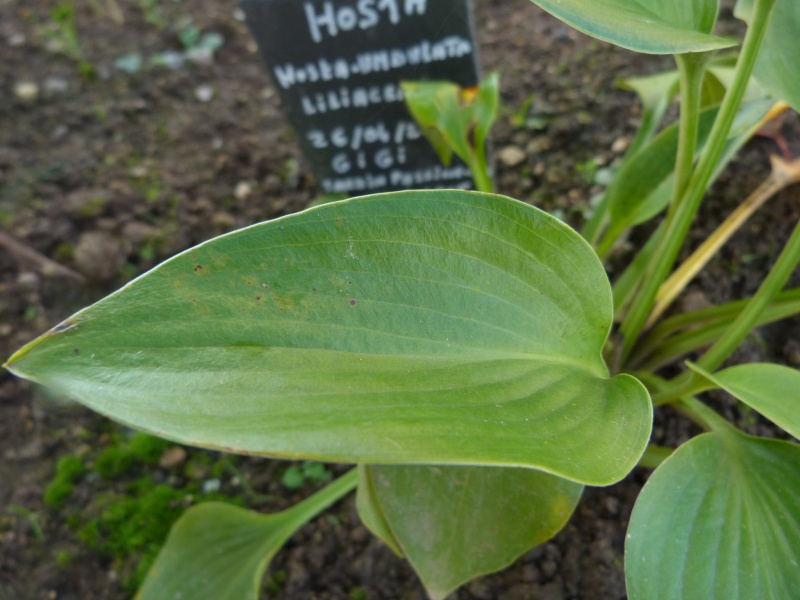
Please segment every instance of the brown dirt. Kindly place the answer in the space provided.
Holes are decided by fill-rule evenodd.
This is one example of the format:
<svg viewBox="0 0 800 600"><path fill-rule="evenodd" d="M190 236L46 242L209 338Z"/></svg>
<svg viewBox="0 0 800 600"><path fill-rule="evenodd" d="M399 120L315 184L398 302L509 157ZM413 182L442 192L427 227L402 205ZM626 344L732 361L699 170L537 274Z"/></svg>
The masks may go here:
<svg viewBox="0 0 800 600"><path fill-rule="evenodd" d="M83 275L86 282L51 275L8 252L0 252L0 357L5 357L48 327L179 250L232 229L304 208L317 193L244 24L234 18L234 3L203 0L161 3L168 25L162 30L146 22L137 2L122 2L126 24L120 27L84 3L78 3L77 25L84 55L98 73L95 81L81 77L74 61L55 51L45 32L53 2L0 1L0 227L28 246ZM563 215L576 224L598 186L581 174L583 164L609 165L621 155L619 149L635 130L638 113L634 97L613 87L616 78L668 68L668 58L638 56L580 35L524 0L476 0L478 35L484 69L502 68L504 103L512 113L532 94L536 128L513 127L505 115L494 132L495 151L513 145L529 151L527 161L513 168L497 165L498 190ZM114 599L126 597L116 565L81 546L63 520L73 506L52 512L41 499L58 457L105 443L103 419L75 405L59 403L4 371L0 373L0 599ZM647 473L638 469L628 480L608 489L589 489L570 523L555 539L531 551L504 572L479 579L453 595L458 599L624 599L623 546L628 515ZM273 562L272 571L287 574L281 590L264 596L282 599L425 598L412 571L360 525L351 499L302 529ZM720 302L752 292L800 215L797 187L778 195L717 258L691 289L696 301ZM220 32L226 41L211 65L177 69L149 68L129 75L114 68L114 59L135 50L146 55L180 48L174 23L188 16L199 29ZM773 142L756 139L720 181L698 220L702 225L689 242L695 246L766 173ZM800 318L760 330L737 354L736 361L768 358L800 367ZM262 510L278 510L312 491L310 485L290 494L278 483L278 463L242 458L236 464L258 493L269 499L255 504ZM688 438L693 428L667 411L657 417L653 440L674 445ZM772 435L775 429L757 418L741 414L732 400L719 396L718 407L753 433ZM784 128L796 154L800 152L800 123L790 116ZM23 101L13 90L22 81L38 84L38 97ZM93 486L88 481L70 503L92 503ZM55 557L64 549L75 555L72 564L61 567ZM214 95L208 103L198 99L198 87L211 85ZM41 523L43 539L36 538L30 513Z"/></svg>

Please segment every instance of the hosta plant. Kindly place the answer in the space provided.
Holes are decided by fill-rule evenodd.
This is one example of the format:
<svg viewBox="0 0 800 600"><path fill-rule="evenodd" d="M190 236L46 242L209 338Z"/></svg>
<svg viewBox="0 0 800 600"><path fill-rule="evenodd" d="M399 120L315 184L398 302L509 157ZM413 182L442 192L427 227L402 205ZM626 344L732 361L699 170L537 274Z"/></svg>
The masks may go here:
<svg viewBox="0 0 800 600"><path fill-rule="evenodd" d="M463 87L451 82L441 81L408 81L401 84L405 101L409 111L430 143L445 167L449 167L454 154L466 164L472 173L476 189L486 192L494 192L486 151L486 140L498 113L499 95L499 73L495 71L489 75L477 86Z"/></svg>
<svg viewBox="0 0 800 600"><path fill-rule="evenodd" d="M352 463L355 469L289 511L270 516L210 503L189 510L174 528L140 593L140 598L256 598L266 563L299 526L354 488L362 521L414 567L432 598L443 598L467 580L504 567L561 529L575 508L584 486L607 486L624 478L638 463L654 468L631 516L624 560L630 599L715 599L794 598L800 589L800 447L795 442L751 437L732 426L699 397L706 390L723 389L794 437L800 435L800 371L772 364L723 365L755 326L800 312L800 291L783 289L800 258L800 227L796 228L754 297L663 319L661 315L719 243L700 248L677 279L670 276L706 190L743 142L785 105L800 109L800 4L794 0L741 0L735 11L749 26L735 57L728 52L740 42L712 35L718 12L717 0L534 0L545 10L590 35L638 52L675 54L677 71L672 80L631 81L645 107L643 129L581 235L551 216L508 197L466 191L413 191L344 200L234 232L187 250L69 319L18 351L5 366L14 373L58 390L124 424L187 444L249 454ZM654 409L669 403L706 430L676 449L648 446ZM660 224L612 286L600 261L631 228L663 213ZM681 107L679 123L657 133L667 105L677 92ZM688 353L696 353L678 376L666 380L655 371L663 364L678 364ZM798 165L783 162L783 185L798 178ZM742 219L736 218L714 235L727 237Z"/></svg>

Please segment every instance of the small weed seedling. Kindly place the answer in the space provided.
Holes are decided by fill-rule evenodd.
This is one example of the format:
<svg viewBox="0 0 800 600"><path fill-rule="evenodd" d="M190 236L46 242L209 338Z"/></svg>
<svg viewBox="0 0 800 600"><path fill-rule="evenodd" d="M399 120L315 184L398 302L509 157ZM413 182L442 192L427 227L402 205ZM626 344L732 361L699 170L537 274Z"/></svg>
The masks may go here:
<svg viewBox="0 0 800 600"><path fill-rule="evenodd" d="M85 57L78 35L75 17L75 6L73 0L66 0L56 5L50 12L50 22L41 29L42 35L59 51L77 63L80 74L85 78L90 79L95 76L94 66Z"/></svg>
<svg viewBox="0 0 800 600"><path fill-rule="evenodd" d="M244 229L189 249L58 325L14 354L5 366L14 373L52 387L131 426L191 445L274 457L352 463L358 466L290 510L270 516L215 502L193 507L177 522L139 593L139 598L256 598L265 564L296 529L355 487L362 522L413 566L433 599L440 599L475 576L501 569L563 528L586 486L606 486L621 480L639 464L654 469L631 515L624 558L629 599L794 599L800 588L800 446L795 442L750 437L726 421L699 396L709 389L723 389L794 437L800 436L800 372L777 364L722 366L757 325L800 313L800 289L783 289L800 259L799 224L753 297L663 318L664 311L693 275L748 215L740 212L682 267L675 264L708 187L745 141L780 110L800 107L800 3L795 0L739 0L735 13L749 25L736 57L717 53L739 42L714 36L718 0L534 0L536 4L583 32L634 51L675 55L677 73L627 83L643 98L643 126L582 234L536 208L489 192L409 191L334 202ZM674 406L706 431L675 449L649 445L654 407ZM663 213L661 222L612 287L601 262L631 229ZM697 351L696 359L671 380L658 376L657 369ZM800 163L785 161L774 168L780 186L799 179ZM675 93L680 97L680 122L657 131ZM451 131L435 111L427 116L439 134ZM466 142L477 156L482 147L477 126ZM68 464L60 476L68 486L75 472Z"/></svg>

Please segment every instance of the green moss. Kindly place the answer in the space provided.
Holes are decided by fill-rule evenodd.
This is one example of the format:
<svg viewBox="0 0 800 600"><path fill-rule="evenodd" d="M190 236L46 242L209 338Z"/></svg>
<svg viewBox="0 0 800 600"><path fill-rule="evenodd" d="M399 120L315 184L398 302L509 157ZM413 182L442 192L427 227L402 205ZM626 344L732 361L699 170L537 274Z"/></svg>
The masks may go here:
<svg viewBox="0 0 800 600"><path fill-rule="evenodd" d="M68 262L74 258L74 247L70 245L65 243L60 243L56 248L53 254L53 258L58 261Z"/></svg>
<svg viewBox="0 0 800 600"><path fill-rule="evenodd" d="M358 587L351 590L348 595L351 600L368 600L368 594L366 590L362 587Z"/></svg>
<svg viewBox="0 0 800 600"><path fill-rule="evenodd" d="M187 507L197 501L221 501L244 505L243 499L219 494L209 494L197 497L186 488L174 488L168 485L156 483L151 477L146 476L127 484L124 494L108 494L97 499L94 508L100 510L99 516L90 519L82 524L77 532L77 536L86 546L102 555L120 562L126 561L131 557L137 557L124 581L125 588L132 593L139 587L165 540L171 527Z"/></svg>
<svg viewBox="0 0 800 600"><path fill-rule="evenodd" d="M200 454L187 460L182 470L183 476L190 480L198 480L206 478L210 472L211 459L205 454Z"/></svg>
<svg viewBox="0 0 800 600"><path fill-rule="evenodd" d="M78 539L90 548L95 549L99 547L100 543L99 521L90 521L82 526L78 531L77 534Z"/></svg>
<svg viewBox="0 0 800 600"><path fill-rule="evenodd" d="M101 453L96 460L94 466L94 470L103 478L108 479L121 476L132 466L134 458L127 447L119 446L110 446Z"/></svg>
<svg viewBox="0 0 800 600"><path fill-rule="evenodd" d="M180 501L184 495L180 490L162 484L152 486L139 497L120 497L104 511L98 520L104 534L98 549L112 556L124 556L133 551L142 549L150 543L162 543L172 524L180 515L183 509Z"/></svg>
<svg viewBox="0 0 800 600"><path fill-rule="evenodd" d="M134 464L157 465L165 449L169 446L171 442L142 433L136 433L127 443L114 439L111 445L104 450L95 461L94 470L105 479L110 479L118 477L129 471Z"/></svg>
<svg viewBox="0 0 800 600"><path fill-rule="evenodd" d="M75 480L85 472L85 468L80 459L76 456L67 456L60 459L56 466L56 473L53 479L47 487L44 494L44 502L52 508L61 508L66 500L73 492Z"/></svg>
<svg viewBox="0 0 800 600"><path fill-rule="evenodd" d="M220 459L211 465L210 473L213 478L221 478L229 467L228 461L225 459Z"/></svg>
<svg viewBox="0 0 800 600"><path fill-rule="evenodd" d="M131 439L128 444L128 448L133 457L144 464L157 465L161 457L168 446L170 446L170 442L157 437L142 433L136 433Z"/></svg>
<svg viewBox="0 0 800 600"><path fill-rule="evenodd" d="M72 563L73 559L73 555L68 551L62 549L57 552L56 557L56 563L60 566L65 567Z"/></svg>

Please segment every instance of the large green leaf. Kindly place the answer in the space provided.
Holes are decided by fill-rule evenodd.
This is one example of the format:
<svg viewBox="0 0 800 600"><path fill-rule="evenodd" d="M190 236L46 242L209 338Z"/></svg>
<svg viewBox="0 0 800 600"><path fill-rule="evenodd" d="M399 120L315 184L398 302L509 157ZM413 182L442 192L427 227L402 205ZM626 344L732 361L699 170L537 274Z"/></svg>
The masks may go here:
<svg viewBox="0 0 800 600"><path fill-rule="evenodd" d="M753 363L734 366L713 374L708 373L696 365L690 364L691 368L738 399L763 415L797 438L800 438L800 371L781 365L766 363Z"/></svg>
<svg viewBox="0 0 800 600"><path fill-rule="evenodd" d="M773 97L787 102L795 111L800 111L800 46L800 3L796 0L777 0L766 33L754 71L754 77ZM735 11L736 16L749 23L752 15L753 7L753 0L738 0Z"/></svg>
<svg viewBox="0 0 800 600"><path fill-rule="evenodd" d="M592 36L632 50L648 53L671 54L706 51L733 46L735 41L709 35L716 21L719 0L532 0L535 4L577 29Z"/></svg>
<svg viewBox="0 0 800 600"><path fill-rule="evenodd" d="M505 568L522 554L553 536L564 526L579 500L583 486L548 474L526 469L478 467L393 466L362 466L359 487L359 510L365 523L378 535L409 560L433 599L442 599L457 587L478 576Z"/></svg>
<svg viewBox="0 0 800 600"><path fill-rule="evenodd" d="M365 197L329 204L226 235L184 252L95 305L79 313L19 351L7 365L15 373L61 390L96 410L132 426L186 443L247 453L348 462L478 464L533 467L587 484L605 485L623 478L645 449L651 426L651 405L643 385L628 375L609 377L600 353L612 322L611 294L605 273L595 254L578 234L542 211L505 197L464 191L415 191Z"/></svg>
<svg viewBox="0 0 800 600"><path fill-rule="evenodd" d="M786 442L748 437L731 429L725 432L703 434L687 442L655 470L637 500L629 526L625 554L628 597L632 600L739 600L795 598L800 587L800 502L796 499L800 485L800 446Z"/></svg>
<svg viewBox="0 0 800 600"><path fill-rule="evenodd" d="M262 514L227 504L214 502L200 504L187 510L175 524L135 600L160 600L181 598L195 600L254 600L260 596L260 582L268 562L288 539L308 521L352 489L356 482L356 471L352 470L304 501L284 511L274 514Z"/></svg>

